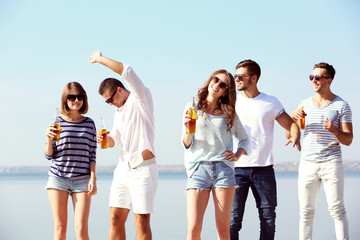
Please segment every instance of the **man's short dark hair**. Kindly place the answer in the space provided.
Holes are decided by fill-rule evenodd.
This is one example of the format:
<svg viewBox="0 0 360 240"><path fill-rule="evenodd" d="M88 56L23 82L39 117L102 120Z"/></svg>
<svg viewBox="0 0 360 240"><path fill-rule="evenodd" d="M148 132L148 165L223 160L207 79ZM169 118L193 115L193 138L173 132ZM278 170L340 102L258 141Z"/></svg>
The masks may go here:
<svg viewBox="0 0 360 240"><path fill-rule="evenodd" d="M258 78L259 79L261 74L261 70L259 65L254 61L250 59L246 60L244 60L240 62L237 64L236 69L241 68L239 67L247 68L248 73L251 75L256 75Z"/></svg>
<svg viewBox="0 0 360 240"><path fill-rule="evenodd" d="M336 72L333 66L327 63L323 62L317 64L316 64L315 64L313 69L318 68L323 68L327 70L327 72L329 75L328 77L332 78L333 80Z"/></svg>
<svg viewBox="0 0 360 240"><path fill-rule="evenodd" d="M120 88L126 89L122 83L118 79L112 78L107 78L101 82L98 93L101 95L103 95L106 89L107 90L110 92L116 91L114 90L118 88L116 87L122 87Z"/></svg>

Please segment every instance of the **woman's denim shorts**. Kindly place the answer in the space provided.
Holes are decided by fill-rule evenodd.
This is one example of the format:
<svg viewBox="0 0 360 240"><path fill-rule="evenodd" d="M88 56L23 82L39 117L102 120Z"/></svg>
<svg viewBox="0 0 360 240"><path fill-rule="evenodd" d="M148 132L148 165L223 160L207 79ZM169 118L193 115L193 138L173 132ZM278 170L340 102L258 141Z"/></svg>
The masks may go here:
<svg viewBox="0 0 360 240"><path fill-rule="evenodd" d="M88 186L90 178L91 177L87 177L79 179L70 179L52 176L49 176L48 181L46 187L46 189L54 189L67 191L70 194L74 192L81 192L88 191Z"/></svg>
<svg viewBox="0 0 360 240"><path fill-rule="evenodd" d="M235 177L234 169L232 168L222 161L201 161L198 165L193 173L188 180L187 185L187 189L197 189L210 190L214 187L221 188L228 188L237 186L236 182Z"/></svg>

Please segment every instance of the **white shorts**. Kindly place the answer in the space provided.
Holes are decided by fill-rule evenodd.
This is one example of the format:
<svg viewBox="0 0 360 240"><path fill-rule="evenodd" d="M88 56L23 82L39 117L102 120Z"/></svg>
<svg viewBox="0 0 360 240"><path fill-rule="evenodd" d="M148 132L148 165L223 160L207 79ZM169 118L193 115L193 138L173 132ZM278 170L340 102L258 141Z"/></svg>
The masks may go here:
<svg viewBox="0 0 360 240"><path fill-rule="evenodd" d="M114 172L113 181L111 187L109 205L110 207L123 208L129 209L133 206L133 212L136 214L148 214L153 213L154 207L154 200L157 187L158 179L158 167L156 163L146 166L142 166L135 169L130 169L127 162L123 161L124 162L119 162Z"/></svg>

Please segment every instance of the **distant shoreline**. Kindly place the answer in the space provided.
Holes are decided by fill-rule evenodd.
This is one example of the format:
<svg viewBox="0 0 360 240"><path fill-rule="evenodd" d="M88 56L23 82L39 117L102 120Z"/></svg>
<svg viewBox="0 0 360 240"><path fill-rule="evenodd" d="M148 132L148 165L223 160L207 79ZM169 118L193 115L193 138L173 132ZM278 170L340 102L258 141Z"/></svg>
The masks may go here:
<svg viewBox="0 0 360 240"><path fill-rule="evenodd" d="M47 174L49 166L0 166L0 176L26 175L30 175ZM159 171L160 175L173 175L173 174L186 176L185 166L181 165L163 165L159 164ZM278 173L286 172L291 173L296 173L298 169L299 162L286 162L282 163L279 163L274 166L275 171ZM360 161L344 161L344 166L345 172L349 172L360 173ZM105 175L112 174L114 169L115 169L116 165L105 165L107 166L97 165L97 175Z"/></svg>

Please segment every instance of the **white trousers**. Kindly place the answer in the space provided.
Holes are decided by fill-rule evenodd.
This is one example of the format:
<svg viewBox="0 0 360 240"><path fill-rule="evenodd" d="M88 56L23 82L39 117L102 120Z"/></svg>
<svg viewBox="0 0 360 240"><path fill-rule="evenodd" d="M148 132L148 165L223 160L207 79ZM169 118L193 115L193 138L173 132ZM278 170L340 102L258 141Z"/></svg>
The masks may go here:
<svg viewBox="0 0 360 240"><path fill-rule="evenodd" d="M348 221L344 205L344 171L342 162L329 161L317 163L318 162L301 161L299 166L298 185L298 193L300 209L299 240L311 240L313 231L313 220L315 215L316 203L321 183L323 183L329 212L334 221L336 235L336 239L339 240L349 239Z"/></svg>

